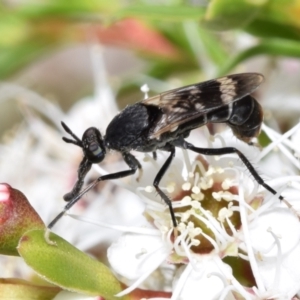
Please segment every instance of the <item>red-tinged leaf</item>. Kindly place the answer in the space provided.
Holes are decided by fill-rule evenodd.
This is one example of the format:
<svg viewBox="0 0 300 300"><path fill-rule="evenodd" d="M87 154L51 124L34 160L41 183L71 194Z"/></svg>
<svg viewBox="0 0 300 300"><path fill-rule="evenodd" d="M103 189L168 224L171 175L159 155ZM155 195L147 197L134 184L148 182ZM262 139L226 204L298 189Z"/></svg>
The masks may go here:
<svg viewBox="0 0 300 300"><path fill-rule="evenodd" d="M31 283L21 279L11 278L2 279L0 281L0 289L1 293L0 295L0 299L15 299L13 300L22 299L49 300L54 298L61 290L59 287L55 287L38 285Z"/></svg>
<svg viewBox="0 0 300 300"><path fill-rule="evenodd" d="M135 290L129 294L130 300L150 299L154 298L155 299L161 299L159 298L166 299L170 299L172 295L173 294L169 292L155 291L147 290L137 289Z"/></svg>
<svg viewBox="0 0 300 300"><path fill-rule="evenodd" d="M42 229L46 227L43 222L39 216L30 204L24 194L18 190L14 189L9 185L1 182L0 187L0 254L13 255L18 255L16 248L21 237L26 231L33 229Z"/></svg>
<svg viewBox="0 0 300 300"><path fill-rule="evenodd" d="M160 33L151 28L144 23L138 20L134 19L125 19L117 22L108 27L102 26L96 26L92 29L95 30L97 35L102 43L115 45L132 49L144 52L150 54L164 57L170 59L175 59L178 57L179 53L174 45L173 45Z"/></svg>

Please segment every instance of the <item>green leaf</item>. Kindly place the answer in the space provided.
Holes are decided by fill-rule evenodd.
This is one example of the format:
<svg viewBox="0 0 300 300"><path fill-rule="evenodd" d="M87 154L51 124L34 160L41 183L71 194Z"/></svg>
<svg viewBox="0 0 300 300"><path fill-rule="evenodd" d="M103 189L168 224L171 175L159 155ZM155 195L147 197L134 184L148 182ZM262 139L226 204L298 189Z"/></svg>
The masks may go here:
<svg viewBox="0 0 300 300"><path fill-rule="evenodd" d="M29 25L26 20L23 20L11 14L9 15L5 15L1 13L0 14L0 33L1 31L0 40L0 47L10 47L15 45L23 41L27 36L29 28Z"/></svg>
<svg viewBox="0 0 300 300"><path fill-rule="evenodd" d="M61 289L57 287L44 286L40 285L36 285L30 282L21 279L11 278L7 279L0 279L0 288L1 292L0 296L0 300L4 300L8 299L19 300L29 299L34 300L52 300Z"/></svg>
<svg viewBox="0 0 300 300"><path fill-rule="evenodd" d="M53 49L53 45L39 43L38 41L37 43L29 41L14 47L0 48L0 79L6 78L31 62L37 59L37 58Z"/></svg>
<svg viewBox="0 0 300 300"><path fill-rule="evenodd" d="M277 23L271 20L266 20L266 18L262 19L257 18L255 21L247 25L244 29L246 31L253 35L264 38L279 38L288 39L299 40L300 38L300 28L294 27L288 24L283 24Z"/></svg>
<svg viewBox="0 0 300 300"><path fill-rule="evenodd" d="M269 0L254 0L250 1L244 0L212 0L209 5L204 17L200 23L210 29L223 31L226 30L243 27L252 21L260 12L264 7Z"/></svg>
<svg viewBox="0 0 300 300"><path fill-rule="evenodd" d="M286 40L276 39L267 39L262 41L259 45L252 47L242 52L235 56L226 63L219 71L218 76L222 76L232 71L237 65L246 60L250 58L254 57L258 55L269 55L286 56L291 57L300 58L300 42Z"/></svg>
<svg viewBox="0 0 300 300"><path fill-rule="evenodd" d="M200 20L203 16L205 12L205 7L186 5L147 5L139 4L141 5L134 4L136 5L129 5L126 7L115 13L119 17L136 17L144 19L162 20L164 21L179 22L187 20Z"/></svg>
<svg viewBox="0 0 300 300"><path fill-rule="evenodd" d="M195 6L173 3L166 5L144 4L142 1L128 2L129 4L115 0L105 1L107 0L71 0L67 1L55 0L45 1L41 4L32 3L20 4L13 10L18 16L33 19L38 19L46 17L53 16L64 18L68 18L85 20L104 20L128 17L134 17L161 20L170 20L174 22L178 22L184 20L200 20L200 18L205 12L205 8L201 6Z"/></svg>
<svg viewBox="0 0 300 300"><path fill-rule="evenodd" d="M199 33L207 54L216 65L219 66L223 64L227 61L228 57L228 55L224 49L224 46L221 41L217 37L217 36L207 30L202 28L199 25Z"/></svg>
<svg viewBox="0 0 300 300"><path fill-rule="evenodd" d="M55 0L46 0L41 3L37 3L36 1L30 1L30 0L25 3L21 3L13 8L6 11L9 12L14 12L17 16L26 18L31 19L39 19L47 17L77 18L81 18L88 14L95 15L100 13L107 14L111 16L114 11L118 11L121 7L119 0L110 0L109 2L105 0L71 0L67 1Z"/></svg>
<svg viewBox="0 0 300 300"><path fill-rule="evenodd" d="M56 243L56 245L49 245L44 239L45 230L35 230L26 233L21 239L18 248L20 254L28 265L44 278L50 282L70 291L88 295L96 296L98 295L104 297L106 300L129 299L128 297L115 297L114 295L122 291L123 287L122 285L105 265L85 254L55 234L50 234L50 240Z"/></svg>

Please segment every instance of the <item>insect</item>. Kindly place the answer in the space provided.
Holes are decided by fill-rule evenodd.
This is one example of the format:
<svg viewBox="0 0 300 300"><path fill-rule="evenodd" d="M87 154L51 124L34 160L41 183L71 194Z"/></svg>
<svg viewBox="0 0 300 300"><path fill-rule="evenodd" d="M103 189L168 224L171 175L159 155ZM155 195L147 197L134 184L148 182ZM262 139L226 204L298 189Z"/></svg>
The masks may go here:
<svg viewBox="0 0 300 300"><path fill-rule="evenodd" d="M139 161L129 152L133 150L144 152L152 152L156 155L157 150L169 152L169 156L155 177L153 184L157 192L169 208L173 226L177 227L177 223L171 201L167 195L160 189L159 184L170 165L175 155L176 147L190 150L200 154L209 155L220 155L236 153L243 162L258 183L275 195L276 191L266 184L246 157L237 149L232 147L218 148L198 148L184 139L189 136L190 131L208 123L226 123L232 130L235 136L246 143L251 143L251 139L259 134L263 118L263 113L260 104L250 95L264 80L263 75L256 73L235 74L171 90L128 106L115 116L108 126L104 138L96 127L87 128L80 140L66 124L62 122L63 129L74 139L63 137L64 142L73 144L83 149L83 158L78 169L78 179L71 192L67 193L64 198L68 203L60 214L49 224L48 229L52 228L56 223L77 201L100 181L109 180L125 177L133 174L142 167ZM99 163L105 158L106 152L111 149L119 151L130 169L102 176L82 190L85 176L91 168L92 164ZM279 195L280 200L285 199Z"/></svg>

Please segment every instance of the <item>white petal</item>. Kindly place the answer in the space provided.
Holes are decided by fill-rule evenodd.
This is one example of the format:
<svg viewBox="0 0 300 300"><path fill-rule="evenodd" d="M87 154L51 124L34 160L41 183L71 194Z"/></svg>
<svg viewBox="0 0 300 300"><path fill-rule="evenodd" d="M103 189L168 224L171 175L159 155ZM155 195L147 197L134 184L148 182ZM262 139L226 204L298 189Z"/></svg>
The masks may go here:
<svg viewBox="0 0 300 300"><path fill-rule="evenodd" d="M181 282L185 275L184 273L189 266L183 266L178 269L176 276L174 280L173 291L175 291L182 283L182 288L178 299L183 300L203 300L218 299L224 289L224 282L219 276L211 275L213 273L218 273L222 278L222 275L218 267L214 262L209 260L197 265L198 270L196 271L192 269L187 275L187 279L185 283Z"/></svg>
<svg viewBox="0 0 300 300"><path fill-rule="evenodd" d="M287 209L278 208L267 211L269 212L263 214L254 222L255 227L250 228L250 233L253 247L259 256L257 263L261 278L268 292L272 294L276 294L280 295L280 299L291 299L293 295L295 295L300 288L300 247L299 243L300 231L300 224L298 219ZM281 249L275 244L275 237Z"/></svg>
<svg viewBox="0 0 300 300"><path fill-rule="evenodd" d="M145 273L149 272L149 270L155 270L170 253L170 248L162 242L161 236L152 236L133 234L125 234L115 243L110 246L108 250L108 260L116 272L130 280L136 280Z"/></svg>
<svg viewBox="0 0 300 300"><path fill-rule="evenodd" d="M272 290L276 291L282 295L281 299L291 299L300 289L300 245L298 244L291 252L287 253L284 256L279 270L275 270L276 261L276 257L269 259L265 261L258 261L258 267L267 290ZM274 282L276 271L279 275L278 281Z"/></svg>
<svg viewBox="0 0 300 300"><path fill-rule="evenodd" d="M299 221L295 215L288 209L282 208L275 208L259 216L258 219L253 222L253 226L250 227L250 232L252 247L264 257L273 257L277 255L278 250L274 242L274 237L270 234L270 230L279 238L282 254L286 253L295 247L295 245L299 242L300 234L300 225Z"/></svg>
<svg viewBox="0 0 300 300"><path fill-rule="evenodd" d="M95 300L99 299L99 297L87 296L88 295L79 294L67 291L61 291L52 299L55 300Z"/></svg>

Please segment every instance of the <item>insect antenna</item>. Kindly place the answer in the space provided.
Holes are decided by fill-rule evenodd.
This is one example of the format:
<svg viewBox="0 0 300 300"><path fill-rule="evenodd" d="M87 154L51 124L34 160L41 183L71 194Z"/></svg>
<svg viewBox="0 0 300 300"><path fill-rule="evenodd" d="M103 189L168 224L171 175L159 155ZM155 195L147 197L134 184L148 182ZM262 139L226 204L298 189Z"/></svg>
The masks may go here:
<svg viewBox="0 0 300 300"><path fill-rule="evenodd" d="M64 137L61 138L67 143L71 143L80 147L83 148L83 146L82 142L71 130L64 122L61 122L61 124L65 131L74 138L74 140Z"/></svg>

